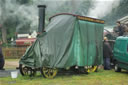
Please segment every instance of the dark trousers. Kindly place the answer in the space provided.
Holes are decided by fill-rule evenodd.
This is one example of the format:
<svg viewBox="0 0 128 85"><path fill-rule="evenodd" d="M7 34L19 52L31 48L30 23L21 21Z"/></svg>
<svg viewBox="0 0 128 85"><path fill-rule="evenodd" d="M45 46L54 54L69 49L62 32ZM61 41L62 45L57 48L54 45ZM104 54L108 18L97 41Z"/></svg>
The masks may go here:
<svg viewBox="0 0 128 85"><path fill-rule="evenodd" d="M3 57L0 57L0 70L3 69L4 65L5 62Z"/></svg>
<svg viewBox="0 0 128 85"><path fill-rule="evenodd" d="M104 57L104 70L110 70L111 69L110 66L110 58L108 57Z"/></svg>

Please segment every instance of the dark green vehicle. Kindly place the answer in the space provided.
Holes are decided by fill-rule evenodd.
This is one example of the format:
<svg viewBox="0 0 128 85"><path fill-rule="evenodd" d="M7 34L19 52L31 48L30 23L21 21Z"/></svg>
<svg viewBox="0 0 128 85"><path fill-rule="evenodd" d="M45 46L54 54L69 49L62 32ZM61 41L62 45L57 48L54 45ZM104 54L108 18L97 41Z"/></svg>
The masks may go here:
<svg viewBox="0 0 128 85"><path fill-rule="evenodd" d="M128 70L128 37L126 37L120 36L122 37L118 37L115 42L114 49L113 54L114 52L114 58L113 56L115 65L115 70L116 72L120 72L122 68L123 69Z"/></svg>
<svg viewBox="0 0 128 85"><path fill-rule="evenodd" d="M44 77L49 78L53 78L59 71L64 69L69 70L73 68L74 69L80 69L80 68L84 69L85 72L94 72L97 70L98 66L103 64L103 45L102 41L103 39L103 35L104 21L102 20L92 18L83 16L65 13L61 13L51 17L50 20L50 22L43 33L39 35L38 36L36 40L32 45L21 58L19 62L20 66L20 71L22 75L31 75L35 74L36 71L40 70Z"/></svg>

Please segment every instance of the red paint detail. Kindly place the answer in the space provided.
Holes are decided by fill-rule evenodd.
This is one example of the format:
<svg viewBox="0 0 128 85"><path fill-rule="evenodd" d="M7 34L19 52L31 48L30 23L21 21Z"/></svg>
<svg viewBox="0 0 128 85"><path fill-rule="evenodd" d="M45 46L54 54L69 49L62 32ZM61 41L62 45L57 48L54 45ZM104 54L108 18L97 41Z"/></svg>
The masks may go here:
<svg viewBox="0 0 128 85"><path fill-rule="evenodd" d="M30 45L35 42L36 38L18 38L20 39L16 39L16 45L19 46L26 46Z"/></svg>

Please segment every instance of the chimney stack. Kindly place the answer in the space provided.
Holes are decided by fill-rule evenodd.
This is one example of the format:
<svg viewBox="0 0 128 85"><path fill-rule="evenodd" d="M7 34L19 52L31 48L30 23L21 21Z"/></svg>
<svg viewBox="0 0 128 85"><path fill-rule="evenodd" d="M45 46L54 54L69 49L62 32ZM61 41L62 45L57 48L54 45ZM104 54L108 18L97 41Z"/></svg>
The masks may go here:
<svg viewBox="0 0 128 85"><path fill-rule="evenodd" d="M46 5L38 5L39 11L39 22L38 33L43 33L45 26L45 11Z"/></svg>

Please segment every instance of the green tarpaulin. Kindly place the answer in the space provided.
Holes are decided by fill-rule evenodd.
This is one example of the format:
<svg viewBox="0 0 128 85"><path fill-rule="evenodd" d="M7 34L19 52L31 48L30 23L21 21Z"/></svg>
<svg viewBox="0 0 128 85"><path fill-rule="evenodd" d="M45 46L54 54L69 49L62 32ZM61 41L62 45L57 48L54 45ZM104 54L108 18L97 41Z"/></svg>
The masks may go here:
<svg viewBox="0 0 128 85"><path fill-rule="evenodd" d="M50 22L48 26L45 29L46 32L41 35L37 37L37 39L33 45L29 48L27 50L20 60L19 64L23 64L29 67L36 68L46 66L46 67L55 68L64 68L76 65L79 66L89 66L98 65L102 64L103 60L102 61L103 56L102 51L103 47L102 46L103 30L104 24L100 23L92 22L85 20L81 20L76 17L77 16L67 15L58 15L60 16L53 17Z"/></svg>

